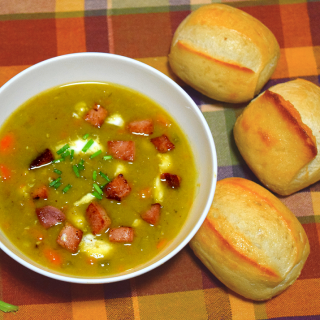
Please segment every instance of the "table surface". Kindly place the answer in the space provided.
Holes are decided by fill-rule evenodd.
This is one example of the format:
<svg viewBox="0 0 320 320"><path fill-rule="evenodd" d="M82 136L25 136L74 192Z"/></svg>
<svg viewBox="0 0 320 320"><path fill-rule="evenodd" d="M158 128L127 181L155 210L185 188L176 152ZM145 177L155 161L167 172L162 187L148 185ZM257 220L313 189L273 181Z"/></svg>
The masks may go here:
<svg viewBox="0 0 320 320"><path fill-rule="evenodd" d="M0 0L0 86L22 70L45 59L74 52L109 52L137 59L159 70L173 79L187 91L201 109L214 137L218 156L218 180L234 176L257 180L238 155L232 136L232 129L236 118L243 106L220 103L205 97L177 79L168 66L167 56L174 31L182 20L192 11L210 2L221 2L240 8L263 22L275 34L281 49L281 57L276 70L266 87L300 77L319 85L320 79L320 1L295 0L259 1L158 0ZM188 246L164 265L138 278L112 284L96 285L71 284L53 280L34 273L21 266L0 250L0 299L19 306L19 312L7 314L0 312L0 319L171 319L320 319L320 182L302 191L281 199L297 217L307 232L311 247L311 253L298 280L282 294L266 302L251 302L233 293L215 278L194 255Z"/></svg>

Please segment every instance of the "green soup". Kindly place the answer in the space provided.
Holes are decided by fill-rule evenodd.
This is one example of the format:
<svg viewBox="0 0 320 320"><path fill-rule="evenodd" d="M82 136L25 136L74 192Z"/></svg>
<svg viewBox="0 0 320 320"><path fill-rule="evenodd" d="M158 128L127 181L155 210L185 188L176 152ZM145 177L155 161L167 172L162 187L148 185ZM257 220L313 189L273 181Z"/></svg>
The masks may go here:
<svg viewBox="0 0 320 320"><path fill-rule="evenodd" d="M24 253L39 264L66 274L91 277L117 274L137 266L151 259L167 246L180 230L185 221L193 201L196 184L196 170L193 156L186 137L174 120L158 105L148 98L132 90L114 84L95 82L79 82L65 85L48 90L29 100L16 111L1 128L0 137L0 227L9 239ZM93 234L86 216L87 206L94 201L104 208L111 220L111 226L100 234ZM76 252L72 253L57 243L57 237L66 222L84 232ZM107 199L103 191L106 184L120 174L124 176L131 188L130 194L121 200ZM135 157L132 162L110 157L108 150L108 141L133 141L135 145ZM66 220L47 229L42 226L36 214L36 209L49 205L57 208L65 214ZM108 235L110 228L131 227L134 232L133 242L110 242ZM152 135L133 134L127 128L129 122L151 118L154 126ZM85 114L97 104L102 106L108 113L102 125L97 127L84 120ZM154 202L161 205L160 220L155 226L145 221L140 217ZM46 148L51 150L55 160L46 165L30 170L30 163L40 155ZM150 140L165 134L174 145L174 149L164 153L159 152ZM179 177L180 186L174 189L159 177L163 173L170 173ZM34 199L33 192L42 186L46 186L48 193L46 199ZM94 142L86 152L82 151L88 141ZM65 146L66 150L58 152Z"/></svg>

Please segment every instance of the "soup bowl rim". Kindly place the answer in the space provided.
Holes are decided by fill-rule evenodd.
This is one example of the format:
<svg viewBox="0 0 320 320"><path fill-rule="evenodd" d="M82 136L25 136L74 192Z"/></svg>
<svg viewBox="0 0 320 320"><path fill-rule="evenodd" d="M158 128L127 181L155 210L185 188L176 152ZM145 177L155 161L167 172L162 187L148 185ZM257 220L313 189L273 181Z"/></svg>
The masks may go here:
<svg viewBox="0 0 320 320"><path fill-rule="evenodd" d="M203 154L204 160L198 155L197 161L202 161L206 168L201 168L197 162L197 169L201 178L201 185L195 198L203 197L199 200L195 200L196 204L202 208L198 214L196 208L192 208L193 214L197 213L198 215L178 242L163 255L152 263L139 268L134 268L122 274L100 277L84 277L58 273L51 269L46 268L34 263L12 245L0 228L0 248L9 256L25 267L40 274L57 280L76 283L93 284L110 283L125 280L142 275L158 267L173 257L185 247L201 226L210 208L214 195L217 179L217 156L214 141L208 124L199 108L186 92L173 80L158 70L140 61L115 54L88 52L63 55L42 61L24 70L12 78L0 88L0 100L10 101L15 99L12 94L19 87L30 91L29 96L34 97L33 92L39 93L44 90L34 90L34 86L38 83L41 88L41 79L33 80L34 75L40 75L43 70L52 72L53 77L55 77L55 67L59 66L59 73L65 67L72 71L77 65L81 67L82 62L91 62L93 67L98 69L99 63L117 64L123 77L127 76L126 69L131 74L135 72L135 76L130 75L131 79L136 79L149 88L140 90L135 87L131 89L141 92L157 102L161 105L161 91L152 87L152 81L157 85L162 85L166 92L174 102L179 103L181 98L181 106L179 112L183 111L180 117L185 119L179 124L189 138L196 134L205 146L200 150ZM0 126L14 110L7 110L3 116L0 112ZM186 131L187 122L194 124L198 132ZM92 77L78 81L104 81L100 74L96 79ZM67 81L73 77L65 76L66 80L59 85L77 81ZM15 110L21 101L17 98L13 103ZM156 92L155 97L142 91L149 89L151 93ZM167 106L164 108L172 115ZM108 78L105 82L112 82ZM121 85L127 86L125 81ZM172 117L179 117L178 113ZM143 79L150 77L149 81ZM56 80L61 79L61 74ZM184 230L183 226L179 234Z"/></svg>

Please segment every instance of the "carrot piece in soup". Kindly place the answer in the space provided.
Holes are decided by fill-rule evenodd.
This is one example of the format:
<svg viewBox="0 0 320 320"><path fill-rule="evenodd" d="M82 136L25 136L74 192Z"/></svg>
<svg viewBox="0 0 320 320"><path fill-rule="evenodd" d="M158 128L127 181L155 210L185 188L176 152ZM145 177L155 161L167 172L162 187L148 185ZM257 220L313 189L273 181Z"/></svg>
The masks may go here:
<svg viewBox="0 0 320 320"><path fill-rule="evenodd" d="M0 142L0 151L3 152L8 152L14 149L14 143L15 141L13 133L9 133L3 137Z"/></svg>
<svg viewBox="0 0 320 320"><path fill-rule="evenodd" d="M140 190L138 194L140 198L144 199L149 198L151 197L152 193L151 188L149 187L141 190Z"/></svg>
<svg viewBox="0 0 320 320"><path fill-rule="evenodd" d="M99 234L105 231L111 224L111 220L107 214L104 208L97 203L95 202L91 202L93 203L90 203L86 210L86 214L91 230L94 235Z"/></svg>
<svg viewBox="0 0 320 320"><path fill-rule="evenodd" d="M122 272L126 270L123 264L122 264L118 266L117 270L119 273Z"/></svg>
<svg viewBox="0 0 320 320"><path fill-rule="evenodd" d="M175 146L164 133L163 135L155 138L153 138L150 140L154 145L159 152L161 153L165 153L170 151L174 149L175 147Z"/></svg>
<svg viewBox="0 0 320 320"><path fill-rule="evenodd" d="M29 228L31 229L27 230L28 234L34 238L34 239L38 241L42 241L44 238L44 236L42 232L36 228Z"/></svg>
<svg viewBox="0 0 320 320"><path fill-rule="evenodd" d="M165 181L169 187L175 189L173 188L178 188L180 187L180 183L181 179L179 176L173 174L167 173L162 173L160 177L162 181Z"/></svg>
<svg viewBox="0 0 320 320"><path fill-rule="evenodd" d="M119 175L105 186L104 191L108 199L116 199L114 200L120 201L130 193L131 189L131 188L127 181L123 176L124 175L120 174Z"/></svg>
<svg viewBox="0 0 320 320"><path fill-rule="evenodd" d="M135 155L135 143L132 141L108 141L108 153L114 157L112 158L120 159L126 161L134 161Z"/></svg>
<svg viewBox="0 0 320 320"><path fill-rule="evenodd" d="M154 127L153 126L153 121L150 119L147 119L143 120L139 120L131 121L128 125L127 127L130 132L134 134L147 136L152 134L153 132Z"/></svg>
<svg viewBox="0 0 320 320"><path fill-rule="evenodd" d="M101 106L97 104L95 104L93 108L85 115L84 119L92 125L96 127L100 128L104 122L104 121L108 114L107 110L105 109Z"/></svg>
<svg viewBox="0 0 320 320"><path fill-rule="evenodd" d="M38 217L40 223L43 227L47 229L57 224L62 222L66 219L65 215L62 211L55 207L51 206L43 206L45 207L38 208L36 209L36 213Z"/></svg>
<svg viewBox="0 0 320 320"><path fill-rule="evenodd" d="M63 228L60 232L57 239L57 243L69 251L73 253L77 252L78 248L79 245L82 239L83 233L81 230L75 227L74 226L67 222Z"/></svg>
<svg viewBox="0 0 320 320"><path fill-rule="evenodd" d="M110 229L109 234L109 240L112 242L132 242L134 238L134 233L133 228L129 227L120 227L118 228L114 228Z"/></svg>
<svg viewBox="0 0 320 320"><path fill-rule="evenodd" d="M47 199L48 197L48 190L47 186L44 185L39 187L34 190L33 190L32 194L32 198L35 199Z"/></svg>
<svg viewBox="0 0 320 320"><path fill-rule="evenodd" d="M154 203L156 204L152 204L150 209L145 212L141 214L141 218L145 221L153 225L157 225L160 218L161 205L158 203Z"/></svg>
<svg viewBox="0 0 320 320"><path fill-rule="evenodd" d="M157 244L157 246L156 244L157 249L161 249L167 244L168 240L166 239L161 239Z"/></svg>
<svg viewBox="0 0 320 320"><path fill-rule="evenodd" d="M156 120L157 124L159 124L165 127L169 127L171 124L169 120L170 119L166 119L168 118L163 115L159 114L158 113Z"/></svg>
<svg viewBox="0 0 320 320"><path fill-rule="evenodd" d="M1 164L0 167L1 174L2 180L6 180L10 178L12 173L11 174L11 170L6 166Z"/></svg>
<svg viewBox="0 0 320 320"><path fill-rule="evenodd" d="M89 265L94 265L97 261L98 260L90 256L86 261Z"/></svg>
<svg viewBox="0 0 320 320"><path fill-rule="evenodd" d="M51 248L45 248L43 251L44 256L46 257L48 261L54 265L61 265L62 261L62 258L59 253L55 250Z"/></svg>
<svg viewBox="0 0 320 320"><path fill-rule="evenodd" d="M47 149L35 159L32 161L29 168L32 169L38 168L51 163L54 159L53 155L50 149Z"/></svg>

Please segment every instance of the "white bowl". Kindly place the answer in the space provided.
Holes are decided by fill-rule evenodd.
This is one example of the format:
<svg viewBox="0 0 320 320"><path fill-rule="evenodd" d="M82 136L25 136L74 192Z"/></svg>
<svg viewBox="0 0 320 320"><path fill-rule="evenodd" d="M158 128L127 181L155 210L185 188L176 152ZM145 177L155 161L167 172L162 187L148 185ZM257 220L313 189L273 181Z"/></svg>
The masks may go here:
<svg viewBox="0 0 320 320"><path fill-rule="evenodd" d="M141 275L159 266L171 258L185 247L201 226L207 214L213 199L217 178L217 157L214 142L209 128L197 105L192 100L174 81L155 69L138 61L121 56L103 53L77 53L57 57L39 63L25 70L14 77L0 88L0 126L11 113L28 99L47 89L63 84L80 81L101 81L119 84L133 89L151 98L163 107L176 121L187 136L194 154L198 176L196 196L187 220L178 235L171 244L150 261L131 270L118 275L95 278L71 276L49 270L34 262L18 250L7 238L0 229L0 248L19 263L32 270L46 276L59 280L77 283L106 283L124 280Z"/></svg>

